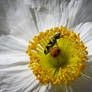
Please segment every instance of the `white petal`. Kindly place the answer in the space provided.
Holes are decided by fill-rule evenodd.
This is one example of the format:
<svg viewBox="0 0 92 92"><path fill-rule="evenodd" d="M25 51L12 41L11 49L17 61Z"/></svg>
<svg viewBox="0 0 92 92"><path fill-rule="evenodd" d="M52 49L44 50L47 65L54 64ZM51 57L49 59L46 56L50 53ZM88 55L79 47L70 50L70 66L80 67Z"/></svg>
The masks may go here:
<svg viewBox="0 0 92 92"><path fill-rule="evenodd" d="M76 27L74 30L76 33L80 33L80 37L81 39L85 44L85 46L89 47L87 48L89 57L91 54L92 56L92 22L88 22L86 23L82 24L84 23L82 23L77 26Z"/></svg>
<svg viewBox="0 0 92 92"><path fill-rule="evenodd" d="M34 10L34 11L36 18L38 27L40 31L44 31L48 28L54 27L55 26L59 26L61 25L69 27L69 28L74 26L76 23L76 25L78 24L77 21L76 17L79 13L80 8L82 4L82 0L76 0L78 1L74 0L65 0L67 1L63 0L62 1L58 0L52 0L54 1L48 0L42 0L44 1L40 0L35 1L33 0L26 0L29 1L25 3L28 3L29 7Z"/></svg>
<svg viewBox="0 0 92 92"><path fill-rule="evenodd" d="M82 76L76 80L72 83L72 87L74 92L92 92L92 85L91 87L92 83L92 62L87 63L89 62L87 62L86 69L85 68L85 73L83 74L82 72Z"/></svg>
<svg viewBox="0 0 92 92"><path fill-rule="evenodd" d="M34 14L36 18L37 24L40 32L41 31L45 31L45 29L53 27L59 25L59 15L60 17L59 12L59 6L58 6L60 2L55 0L51 1L52 0L45 1L47 0L40 0L36 1L30 0L30 5L32 5L28 7L35 12L34 13Z"/></svg>
<svg viewBox="0 0 92 92"><path fill-rule="evenodd" d="M63 6L65 7L62 11L61 24L60 22L61 26L64 22L65 26L69 27L67 28L72 28L82 23L91 22L92 22L92 1L90 0L70 0L68 3L64 4L61 5L61 9Z"/></svg>
<svg viewBox="0 0 92 92"><path fill-rule="evenodd" d="M47 28L51 28L51 27L63 25L63 26L67 26L68 28L72 28L81 23L89 22L92 21L92 17L91 19L92 13L92 1L90 0L65 0L67 1L63 0L62 1L56 0L52 0L54 1L48 0L35 0L37 1L31 0L25 0L25 1L34 12L34 13L37 23L39 30L39 31L43 31L47 29Z"/></svg>
<svg viewBox="0 0 92 92"><path fill-rule="evenodd" d="M39 92L47 92L47 87L49 86L41 85L41 89L40 87Z"/></svg>
<svg viewBox="0 0 92 92"><path fill-rule="evenodd" d="M3 7L0 8L2 11L4 8L5 16L6 16L4 20L6 20L0 24L4 25L1 27L2 29L5 30L5 32L10 33L16 37L22 38L28 41L29 40L33 38L35 34L36 35L38 32L38 31L34 22L34 20L31 13L30 14L29 10L24 3L24 1L18 0L13 0L15 1L9 0L4 0L6 1L1 0L0 3L1 3ZM5 23L6 25L7 22L7 26L5 26L4 23ZM3 29L2 27L6 27ZM1 18L3 16L0 16ZM2 19L2 20L4 19L0 18ZM6 21L6 23L5 22Z"/></svg>
<svg viewBox="0 0 92 92"><path fill-rule="evenodd" d="M6 13L6 8L8 7L5 7L5 0L0 0L0 34L9 34L8 23L7 24Z"/></svg>
<svg viewBox="0 0 92 92"><path fill-rule="evenodd" d="M30 86L32 91L32 88L37 86L38 83L37 82L35 79L35 77L34 77L32 72L28 67L27 68L29 59L28 57L25 53L25 52L27 45L25 40L13 37L14 36L7 35L9 36L4 36L0 37L0 91L3 92L14 92L18 91L19 92L26 91ZM35 83L35 85L32 84Z"/></svg>
<svg viewBox="0 0 92 92"><path fill-rule="evenodd" d="M48 91L49 92L67 92L64 90L66 90L65 86L61 85L53 85L49 84L47 89ZM67 90L68 90L68 89L67 88Z"/></svg>
<svg viewBox="0 0 92 92"><path fill-rule="evenodd" d="M67 28L71 28L75 26L76 24L77 26L77 19L80 8L82 4L82 0L71 0L66 2L65 0L63 3L61 3L60 7L61 11L60 12L62 13L60 21L60 25L66 26ZM79 21L78 20L78 22L79 22Z"/></svg>
<svg viewBox="0 0 92 92"><path fill-rule="evenodd" d="M27 45L27 41L23 40L24 39L17 38L13 36L9 35L4 36L3 34L0 38L0 52L3 52L4 49L6 52L12 52L10 51L17 52L15 51L24 52L26 50L28 43Z"/></svg>
<svg viewBox="0 0 92 92"><path fill-rule="evenodd" d="M75 19L75 24L77 25L81 23L92 22L92 0L80 0L78 1L82 1L80 6L78 10L78 12Z"/></svg>

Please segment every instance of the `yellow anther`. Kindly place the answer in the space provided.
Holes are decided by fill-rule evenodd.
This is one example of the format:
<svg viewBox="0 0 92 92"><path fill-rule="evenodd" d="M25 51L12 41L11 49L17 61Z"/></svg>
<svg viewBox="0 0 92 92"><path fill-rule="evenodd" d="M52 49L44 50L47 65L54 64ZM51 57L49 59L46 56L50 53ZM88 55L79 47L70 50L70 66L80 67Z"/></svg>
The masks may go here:
<svg viewBox="0 0 92 92"><path fill-rule="evenodd" d="M33 70L33 72L36 77L36 79L40 81L40 83L44 84L46 85L50 83L53 84L65 84L67 87L70 83L68 82L73 81L78 77L80 77L80 72L84 72L83 71L85 67L85 66L84 62L89 59L87 57L86 55L89 53L85 50L88 48L84 45L83 41L80 41L80 39L79 34L77 34L73 31L68 30L66 27L61 26L60 28L56 27L46 30L46 32L40 32L38 36L34 36L33 41L29 41L28 49L27 49L26 53L29 55L30 59L30 63L28 67L32 70ZM45 55L44 50L48 44L51 41L53 42L53 40L51 40L57 33L60 33L60 38L55 40L54 42L55 44L49 48L50 50L48 54L46 54ZM52 57L53 55L53 51L56 52L51 48L59 48L60 50L60 51L56 58ZM50 52L51 50L52 52Z"/></svg>

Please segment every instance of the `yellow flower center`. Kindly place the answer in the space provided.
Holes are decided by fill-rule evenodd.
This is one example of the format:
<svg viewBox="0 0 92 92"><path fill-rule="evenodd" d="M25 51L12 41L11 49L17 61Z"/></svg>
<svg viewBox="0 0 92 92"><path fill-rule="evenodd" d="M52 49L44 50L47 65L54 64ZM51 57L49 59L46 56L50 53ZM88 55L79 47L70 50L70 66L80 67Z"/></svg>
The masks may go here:
<svg viewBox="0 0 92 92"><path fill-rule="evenodd" d="M55 84L63 84L68 85L74 80L78 77L80 76L80 72L84 72L83 71L85 67L85 66L84 62L88 59L86 55L89 53L86 51L87 47L85 47L83 42L81 41L80 40L79 34L74 33L73 31L67 30L67 28L62 26L60 28L56 27L49 29L51 30L46 30L46 32L40 32L38 36L36 36L33 38L33 42L31 41L29 41L29 43L27 51L26 51L30 58L30 61L29 68L34 71L33 72L37 79L38 80L43 84L50 84L48 83Z"/></svg>

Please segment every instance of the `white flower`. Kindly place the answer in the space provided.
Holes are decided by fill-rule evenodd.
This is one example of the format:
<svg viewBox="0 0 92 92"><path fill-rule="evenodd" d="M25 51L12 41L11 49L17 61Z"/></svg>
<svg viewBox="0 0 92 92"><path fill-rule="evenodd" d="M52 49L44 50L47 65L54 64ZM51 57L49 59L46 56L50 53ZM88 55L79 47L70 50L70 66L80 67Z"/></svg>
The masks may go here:
<svg viewBox="0 0 92 92"><path fill-rule="evenodd" d="M26 0L25 1L21 0L1 0L0 3L0 92L62 92L92 92L92 86L91 88L92 82L92 61L91 63L92 57L92 8L92 1L90 0L28 0L30 1ZM29 40L33 40L31 39L40 32L50 28L52 27L56 27L56 26L60 27L60 25L66 26L68 29L73 30L77 33L80 33L80 37L81 39L85 44L88 48L88 56L89 60L87 61L86 62L85 75L84 73L80 74L82 75L81 77L76 79L72 84L67 87L63 85L50 85L52 84L44 85L40 84L38 80L36 80L36 79L32 72L28 67L29 62L29 58L25 52L26 48L27 50L28 42Z"/></svg>

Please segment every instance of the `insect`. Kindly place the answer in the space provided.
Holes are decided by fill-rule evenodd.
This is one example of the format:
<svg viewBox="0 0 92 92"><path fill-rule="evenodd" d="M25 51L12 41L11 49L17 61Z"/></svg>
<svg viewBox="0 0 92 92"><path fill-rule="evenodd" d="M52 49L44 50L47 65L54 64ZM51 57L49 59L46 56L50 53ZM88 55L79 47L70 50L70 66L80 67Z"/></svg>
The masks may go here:
<svg viewBox="0 0 92 92"><path fill-rule="evenodd" d="M57 40L58 39L60 38L60 33L58 33L54 36L53 36L47 45L44 51L44 54L48 54L51 47L53 47Z"/></svg>

